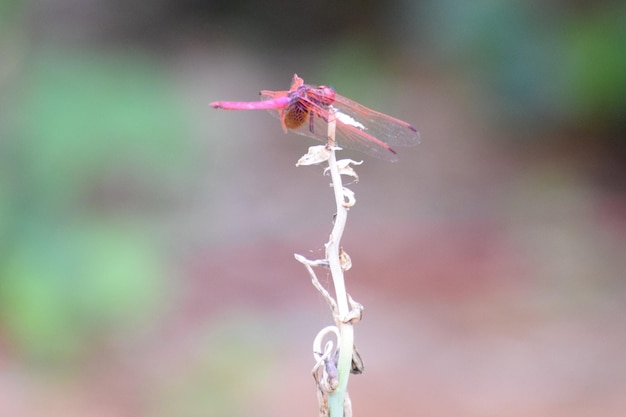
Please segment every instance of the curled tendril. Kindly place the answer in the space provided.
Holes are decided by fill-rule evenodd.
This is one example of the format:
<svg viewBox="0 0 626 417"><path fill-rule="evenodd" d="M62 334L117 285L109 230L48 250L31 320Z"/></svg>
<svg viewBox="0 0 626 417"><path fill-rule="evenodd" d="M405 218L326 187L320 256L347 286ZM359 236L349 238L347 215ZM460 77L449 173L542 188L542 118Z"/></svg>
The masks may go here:
<svg viewBox="0 0 626 417"><path fill-rule="evenodd" d="M314 340L313 347L313 353L316 363L312 370L312 373L315 379L319 389L324 395L333 392L337 389L339 382L337 368L337 363L338 352L332 340L327 340L322 351L321 345L324 339L330 334L333 333L337 341L337 347L339 344L339 329L335 326L327 326L319 332Z"/></svg>
<svg viewBox="0 0 626 417"><path fill-rule="evenodd" d="M323 350L322 347L322 343L327 336L332 333L337 341L338 342L340 337L338 327L330 325L326 327L319 331L315 338L313 342L313 352L314 358L316 362L316 367L319 367L319 362L329 358L333 356L335 352L335 346L330 339L325 345Z"/></svg>

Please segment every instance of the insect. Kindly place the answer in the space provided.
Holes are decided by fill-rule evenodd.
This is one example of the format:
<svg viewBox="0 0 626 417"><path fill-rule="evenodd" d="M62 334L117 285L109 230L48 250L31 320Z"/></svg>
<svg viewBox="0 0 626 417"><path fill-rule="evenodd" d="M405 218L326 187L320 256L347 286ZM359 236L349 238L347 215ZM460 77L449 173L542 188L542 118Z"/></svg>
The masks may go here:
<svg viewBox="0 0 626 417"><path fill-rule="evenodd" d="M420 137L415 127L408 123L368 108L336 93L333 88L322 85L316 87L304 83L303 79L294 74L290 89L285 91L276 91L264 90L260 92L261 101L251 102L236 102L218 101L210 104L212 108L230 110L270 110L280 121L284 132L290 131L322 141L327 142L328 124L333 112L336 122L336 142L338 146L354 149L375 157L393 161L397 160L396 152L391 146L411 146L419 143Z"/></svg>

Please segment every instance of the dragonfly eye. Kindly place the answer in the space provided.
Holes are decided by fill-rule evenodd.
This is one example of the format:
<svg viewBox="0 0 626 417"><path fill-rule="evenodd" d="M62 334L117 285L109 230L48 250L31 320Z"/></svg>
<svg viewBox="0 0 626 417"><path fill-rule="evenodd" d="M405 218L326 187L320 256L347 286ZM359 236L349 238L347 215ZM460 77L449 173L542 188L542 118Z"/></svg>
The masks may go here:
<svg viewBox="0 0 626 417"><path fill-rule="evenodd" d="M335 91L330 87L324 86L320 86L314 89L310 89L308 92L309 99L318 105L329 106L334 103L336 96Z"/></svg>

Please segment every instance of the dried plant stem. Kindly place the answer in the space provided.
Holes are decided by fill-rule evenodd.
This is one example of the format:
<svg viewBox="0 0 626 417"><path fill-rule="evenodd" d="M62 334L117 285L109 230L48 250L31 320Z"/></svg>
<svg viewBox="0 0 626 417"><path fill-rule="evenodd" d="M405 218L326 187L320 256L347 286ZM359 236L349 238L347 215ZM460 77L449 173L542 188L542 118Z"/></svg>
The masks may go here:
<svg viewBox="0 0 626 417"><path fill-rule="evenodd" d="M335 129L336 125L332 106L328 122L328 145L310 147L308 153L301 158L296 165L311 165L327 162L328 166L323 173L330 173L336 204L336 211L333 227L328 241L325 246L325 259L317 260L309 260L301 255L295 254L295 258L304 265L311 277L313 285L327 301L333 315L335 326L328 326L320 331L314 340L313 352L316 363L312 371L318 389L319 417L352 417L351 403L347 391L347 387L350 373L360 374L363 369L362 361L354 346L354 333L353 324L360 320L363 310L363 306L354 301L347 292L343 273L351 267L351 260L341 246L341 240L347 219L348 209L355 204L354 193L343 186L342 175L352 176L357 182L358 177L351 165L361 164L348 159L336 160ZM329 268L333 281L335 298L322 286L315 273L314 268Z"/></svg>
<svg viewBox="0 0 626 417"><path fill-rule="evenodd" d="M332 232L326 247L326 256L328 260L333 281L338 312L337 326L339 330L339 355L337 366L339 381L337 389L329 395L329 405L330 417L344 417L344 404L346 400L348 382L350 374L354 342L354 331L352 323L345 322L341 319L349 316L350 309L340 257L340 243L346 223L348 210L345 206L344 192L341 175L337 164L334 146L335 130L336 123L333 118L329 124L329 143L331 150L329 160L329 167L336 204L336 216Z"/></svg>

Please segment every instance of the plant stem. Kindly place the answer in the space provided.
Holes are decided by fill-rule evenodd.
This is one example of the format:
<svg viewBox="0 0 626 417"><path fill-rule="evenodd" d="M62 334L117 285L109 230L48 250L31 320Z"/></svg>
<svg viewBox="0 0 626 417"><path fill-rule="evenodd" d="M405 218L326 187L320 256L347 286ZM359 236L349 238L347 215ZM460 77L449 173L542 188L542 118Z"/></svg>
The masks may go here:
<svg viewBox="0 0 626 417"><path fill-rule="evenodd" d="M340 243L347 219L348 209L344 206L345 200L342 180L337 164L334 146L335 126L334 117L329 124L329 143L331 147L329 166L336 204L336 216L334 224L326 250L326 256L328 260L333 281L338 311L337 325L339 330L340 337L338 342L339 354L337 369L339 377L339 383L337 389L328 396L330 417L344 417L344 405L351 366L354 342L354 331L352 323L344 323L342 319L348 315L350 310L340 258Z"/></svg>

